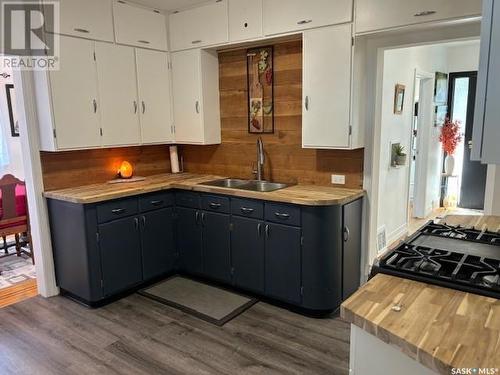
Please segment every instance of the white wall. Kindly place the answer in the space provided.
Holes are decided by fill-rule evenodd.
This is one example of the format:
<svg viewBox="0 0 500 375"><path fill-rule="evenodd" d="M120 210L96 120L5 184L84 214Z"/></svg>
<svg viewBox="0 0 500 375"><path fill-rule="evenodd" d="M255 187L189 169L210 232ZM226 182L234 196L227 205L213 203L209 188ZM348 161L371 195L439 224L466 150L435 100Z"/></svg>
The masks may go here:
<svg viewBox="0 0 500 375"><path fill-rule="evenodd" d="M448 72L455 72L474 71L478 70L480 45L479 40L464 44L452 44L447 47Z"/></svg>
<svg viewBox="0 0 500 375"><path fill-rule="evenodd" d="M486 215L495 215L500 216L500 166L496 165L489 165L488 168L486 187L485 198L485 209L484 211Z"/></svg>
<svg viewBox="0 0 500 375"><path fill-rule="evenodd" d="M0 125L2 128L2 134L5 138L8 147L10 164L3 167L0 166L0 176L8 173L12 174L21 180L25 179L22 157L20 137L12 137L11 134L10 123L5 86L7 84L13 84L12 72L6 68L1 71L11 75L9 78L0 77Z"/></svg>
<svg viewBox="0 0 500 375"><path fill-rule="evenodd" d="M447 72L447 50L441 46L420 46L416 47L389 50L385 51L384 58L382 105L381 119L380 152L380 166L379 183L380 189L379 206L377 216L378 227L385 226L387 235L388 244L405 234L407 229L409 178L409 163L401 168L390 168L390 143L401 143L407 152L410 150L415 69L426 72L432 73L436 71ZM430 206L439 202L439 170L441 158L440 146L438 140L438 128L434 128L432 124L419 124L420 134L424 134L425 129L429 130L431 142L428 146L427 158L429 162L427 174L431 177L428 181L427 195ZM399 115L393 113L394 91L396 83L406 85L403 114ZM418 189L427 188L420 185Z"/></svg>

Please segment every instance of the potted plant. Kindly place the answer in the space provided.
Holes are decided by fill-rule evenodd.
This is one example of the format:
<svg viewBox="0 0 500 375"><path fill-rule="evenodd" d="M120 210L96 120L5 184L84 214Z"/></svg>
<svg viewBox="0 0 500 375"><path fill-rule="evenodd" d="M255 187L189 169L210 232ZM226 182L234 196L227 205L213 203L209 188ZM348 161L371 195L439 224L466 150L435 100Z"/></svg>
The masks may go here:
<svg viewBox="0 0 500 375"><path fill-rule="evenodd" d="M404 146L397 144L394 148L394 164L397 166L404 166L406 163L407 155L404 151Z"/></svg>
<svg viewBox="0 0 500 375"><path fill-rule="evenodd" d="M447 118L441 129L439 140L442 144L442 148L446 154L445 163L445 175L449 176L453 175L455 165L455 161L454 154L458 145L462 140L462 135L460 132L460 121L452 121L448 118Z"/></svg>

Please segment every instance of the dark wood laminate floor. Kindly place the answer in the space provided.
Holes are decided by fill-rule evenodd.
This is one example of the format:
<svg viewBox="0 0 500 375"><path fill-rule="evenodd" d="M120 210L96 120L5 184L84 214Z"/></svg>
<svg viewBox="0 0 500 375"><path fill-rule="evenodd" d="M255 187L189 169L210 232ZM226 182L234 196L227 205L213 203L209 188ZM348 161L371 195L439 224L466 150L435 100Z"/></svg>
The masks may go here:
<svg viewBox="0 0 500 375"><path fill-rule="evenodd" d="M312 319L260 302L221 328L137 295L133 295L102 308L90 310L62 297L46 299L38 296L0 310L0 374L205 374L348 374L349 326L338 318L326 319Z"/></svg>

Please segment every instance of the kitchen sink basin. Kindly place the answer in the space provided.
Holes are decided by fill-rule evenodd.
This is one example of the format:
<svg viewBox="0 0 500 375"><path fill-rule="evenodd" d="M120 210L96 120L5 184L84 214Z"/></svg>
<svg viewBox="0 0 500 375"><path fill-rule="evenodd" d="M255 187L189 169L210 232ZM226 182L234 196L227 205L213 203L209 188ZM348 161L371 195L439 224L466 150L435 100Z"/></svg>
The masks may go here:
<svg viewBox="0 0 500 375"><path fill-rule="evenodd" d="M288 186L288 185L281 183L277 183L265 181L251 181L247 183L238 187L239 189L246 190L262 192L268 192L282 189Z"/></svg>
<svg viewBox="0 0 500 375"><path fill-rule="evenodd" d="M228 178L226 179L221 179L200 183L200 185L204 185L221 187L232 188L236 188L249 182L248 180L234 179Z"/></svg>
<svg viewBox="0 0 500 375"><path fill-rule="evenodd" d="M282 189L288 186L287 184L270 182L268 181L246 180L227 178L229 179L221 179L200 183L200 185L204 185L221 187L232 188L251 191L264 192L268 192L277 190Z"/></svg>

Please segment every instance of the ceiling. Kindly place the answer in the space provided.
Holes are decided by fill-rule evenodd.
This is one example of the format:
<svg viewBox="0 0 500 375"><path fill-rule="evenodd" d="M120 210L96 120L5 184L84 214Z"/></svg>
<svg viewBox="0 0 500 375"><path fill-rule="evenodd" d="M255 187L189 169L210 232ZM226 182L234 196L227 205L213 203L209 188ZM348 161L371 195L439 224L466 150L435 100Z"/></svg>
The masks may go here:
<svg viewBox="0 0 500 375"><path fill-rule="evenodd" d="M154 8L165 11L172 11L176 10L190 7L196 5L207 2L207 0L132 0L132 2L146 6Z"/></svg>

